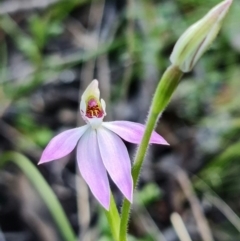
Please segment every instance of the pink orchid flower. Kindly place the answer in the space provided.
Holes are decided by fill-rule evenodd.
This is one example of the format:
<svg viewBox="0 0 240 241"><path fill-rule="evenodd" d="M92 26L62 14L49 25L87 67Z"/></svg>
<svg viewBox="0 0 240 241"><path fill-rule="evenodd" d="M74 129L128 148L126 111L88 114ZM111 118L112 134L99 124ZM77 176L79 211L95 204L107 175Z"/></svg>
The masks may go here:
<svg viewBox="0 0 240 241"><path fill-rule="evenodd" d="M100 94L97 80L93 80L82 95L80 106L80 111L83 119L88 123L84 126L65 131L54 137L49 143L43 152L39 164L40 164L64 157L72 151L77 145L77 160L81 175L87 183L93 194L103 207L108 210L110 203L110 190L107 172L124 196L131 202L133 193L133 182L131 174L131 164L129 155L125 146L121 138L129 142L137 144L141 142L145 128L142 124L126 121L103 122L103 119L106 114L105 108L106 106L104 99L99 100ZM169 145L158 133L153 132L151 136L150 143Z"/></svg>

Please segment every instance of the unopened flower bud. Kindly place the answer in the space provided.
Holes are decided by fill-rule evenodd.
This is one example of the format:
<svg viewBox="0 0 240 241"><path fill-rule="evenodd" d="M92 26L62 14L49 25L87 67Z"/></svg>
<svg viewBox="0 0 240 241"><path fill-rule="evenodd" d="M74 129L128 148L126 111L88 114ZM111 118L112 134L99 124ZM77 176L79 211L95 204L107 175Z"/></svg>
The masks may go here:
<svg viewBox="0 0 240 241"><path fill-rule="evenodd" d="M197 22L191 26L184 32L175 45L172 53L170 57L170 61L175 65L179 67L183 72L188 72L192 70L192 69L203 54L209 47L217 35L222 25L223 20L225 17L232 3L232 0L225 0L216 6L212 9L201 19Z"/></svg>

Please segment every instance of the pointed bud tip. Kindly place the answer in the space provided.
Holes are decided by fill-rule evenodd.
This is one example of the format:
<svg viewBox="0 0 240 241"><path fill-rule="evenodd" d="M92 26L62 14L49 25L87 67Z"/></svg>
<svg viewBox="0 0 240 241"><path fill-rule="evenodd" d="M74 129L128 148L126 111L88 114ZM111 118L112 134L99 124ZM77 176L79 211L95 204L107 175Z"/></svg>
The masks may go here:
<svg viewBox="0 0 240 241"><path fill-rule="evenodd" d="M229 6L232 4L233 0L226 0L226 5Z"/></svg>
<svg viewBox="0 0 240 241"><path fill-rule="evenodd" d="M227 13L233 1L234 0L226 0L224 1L223 1L218 4L213 8L209 11L209 14L212 16L223 18ZM221 16L223 17L220 17Z"/></svg>
<svg viewBox="0 0 240 241"><path fill-rule="evenodd" d="M220 12L225 11L229 9L233 1L234 0L226 0L222 2L217 6L219 6L219 10Z"/></svg>

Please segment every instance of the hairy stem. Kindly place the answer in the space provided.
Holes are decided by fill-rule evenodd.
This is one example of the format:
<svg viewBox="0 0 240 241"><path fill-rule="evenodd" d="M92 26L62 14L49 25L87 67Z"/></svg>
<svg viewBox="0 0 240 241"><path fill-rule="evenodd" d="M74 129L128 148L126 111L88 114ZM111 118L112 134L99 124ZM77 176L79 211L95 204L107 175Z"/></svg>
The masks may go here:
<svg viewBox="0 0 240 241"><path fill-rule="evenodd" d="M147 150L149 142L152 132L154 129L160 115L163 111L169 102L171 97L179 82L183 74L177 67L172 65L166 70L161 79L158 85L153 98L146 124L146 128L144 133L143 138L139 146L137 151L136 156L132 170L133 181L134 183L134 188L136 187L139 177L141 169ZM120 227L119 241L127 241L127 231L131 204L128 200L124 199L122 210L121 218Z"/></svg>

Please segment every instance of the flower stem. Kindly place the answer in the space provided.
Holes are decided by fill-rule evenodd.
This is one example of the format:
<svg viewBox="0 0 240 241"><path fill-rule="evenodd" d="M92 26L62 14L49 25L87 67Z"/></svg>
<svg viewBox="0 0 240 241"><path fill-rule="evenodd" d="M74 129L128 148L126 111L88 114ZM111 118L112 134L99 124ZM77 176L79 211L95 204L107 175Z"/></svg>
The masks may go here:
<svg viewBox="0 0 240 241"><path fill-rule="evenodd" d="M150 109L148 117L146 124L146 128L144 133L143 138L139 146L137 151L136 156L132 170L132 174L134 186L134 188L136 187L143 161L146 154L149 142L152 132L154 129L160 115L169 102L171 97L179 82L183 74L176 66L172 65L165 71L156 89ZM130 212L131 204L128 200L124 199L122 210L121 218L120 227L119 241L127 241L127 232L129 216Z"/></svg>
<svg viewBox="0 0 240 241"><path fill-rule="evenodd" d="M105 210L105 214L107 218L112 234L115 241L118 241L119 230L120 220L119 214L112 194L111 192L110 206L109 211Z"/></svg>

